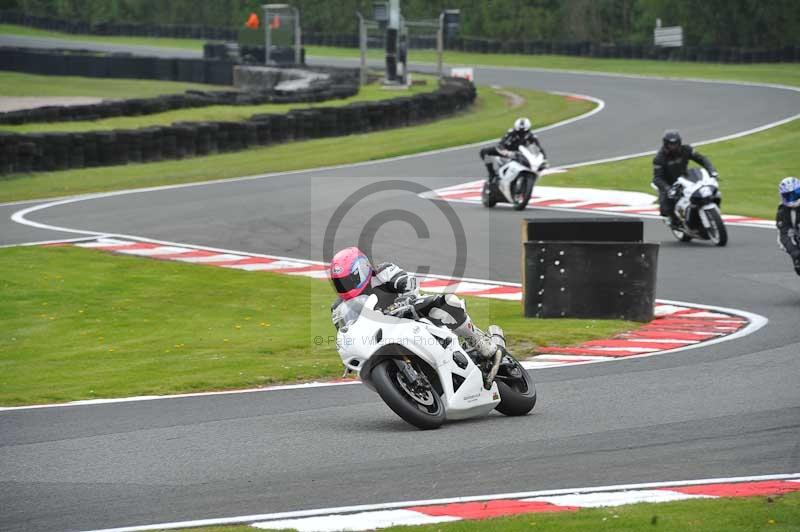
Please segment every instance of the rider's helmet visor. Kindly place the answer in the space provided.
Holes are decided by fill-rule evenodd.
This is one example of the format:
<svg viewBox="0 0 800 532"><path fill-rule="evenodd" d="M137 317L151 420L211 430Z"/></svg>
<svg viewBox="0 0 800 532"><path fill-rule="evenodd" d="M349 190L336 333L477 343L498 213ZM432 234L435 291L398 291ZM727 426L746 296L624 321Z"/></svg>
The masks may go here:
<svg viewBox="0 0 800 532"><path fill-rule="evenodd" d="M344 294L362 286L362 280L360 272L356 271L344 277L334 278L332 280L335 290L340 294Z"/></svg>
<svg viewBox="0 0 800 532"><path fill-rule="evenodd" d="M781 195L784 204L789 205L795 204L800 201L800 189L796 189L792 191L782 192Z"/></svg>

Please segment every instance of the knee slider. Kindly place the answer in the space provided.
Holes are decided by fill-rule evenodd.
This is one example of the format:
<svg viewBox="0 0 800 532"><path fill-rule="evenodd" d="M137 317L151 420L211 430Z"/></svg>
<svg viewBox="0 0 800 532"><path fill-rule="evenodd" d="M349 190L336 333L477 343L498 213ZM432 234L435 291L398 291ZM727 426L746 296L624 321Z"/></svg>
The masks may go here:
<svg viewBox="0 0 800 532"><path fill-rule="evenodd" d="M444 296L444 300L448 305L462 309L465 309L465 304L463 300L453 294L447 294Z"/></svg>

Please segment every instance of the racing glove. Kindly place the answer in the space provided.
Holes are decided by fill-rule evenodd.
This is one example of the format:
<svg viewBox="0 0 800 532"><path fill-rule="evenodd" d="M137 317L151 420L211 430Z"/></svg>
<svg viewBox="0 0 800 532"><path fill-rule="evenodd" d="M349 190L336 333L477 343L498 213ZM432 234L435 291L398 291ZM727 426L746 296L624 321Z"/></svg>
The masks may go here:
<svg viewBox="0 0 800 532"><path fill-rule="evenodd" d="M410 297L399 297L392 304L385 308L383 312L388 315L395 317L406 318L418 318L417 313L414 307L414 298Z"/></svg>

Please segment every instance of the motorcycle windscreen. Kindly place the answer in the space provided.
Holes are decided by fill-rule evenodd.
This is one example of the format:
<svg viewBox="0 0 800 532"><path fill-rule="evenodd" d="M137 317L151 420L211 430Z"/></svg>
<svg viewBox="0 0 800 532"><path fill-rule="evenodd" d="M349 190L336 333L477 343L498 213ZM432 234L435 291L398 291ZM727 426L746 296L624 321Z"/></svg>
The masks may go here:
<svg viewBox="0 0 800 532"><path fill-rule="evenodd" d="M361 295L349 300L341 302L333 311L332 320L337 330L344 326L349 325L357 320L365 306L369 298L367 295Z"/></svg>

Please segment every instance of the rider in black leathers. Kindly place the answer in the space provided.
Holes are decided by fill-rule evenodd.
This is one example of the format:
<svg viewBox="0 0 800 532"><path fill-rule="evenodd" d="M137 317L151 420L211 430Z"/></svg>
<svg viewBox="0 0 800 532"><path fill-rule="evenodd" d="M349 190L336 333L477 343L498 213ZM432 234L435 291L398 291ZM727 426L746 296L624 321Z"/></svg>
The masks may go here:
<svg viewBox="0 0 800 532"><path fill-rule="evenodd" d="M527 118L519 118L515 122L512 128L511 127L496 146L481 149L480 153L480 157L484 162L487 169L489 179L492 180L497 177L492 162L486 160L486 157L495 156L507 156L511 152L517 151L520 146L525 146L536 145L546 160L546 153L537 136L532 133L531 129L531 121Z"/></svg>
<svg viewBox="0 0 800 532"><path fill-rule="evenodd" d="M659 190L659 203L661 216L670 218L670 223L674 226L679 223L674 214L674 208L677 198L672 195L672 187L679 177L686 175L688 163L691 159L706 169L712 177L717 179L719 175L710 160L695 150L689 144L682 144L681 136L677 131L669 130L663 135L661 148L653 159L653 182Z"/></svg>

